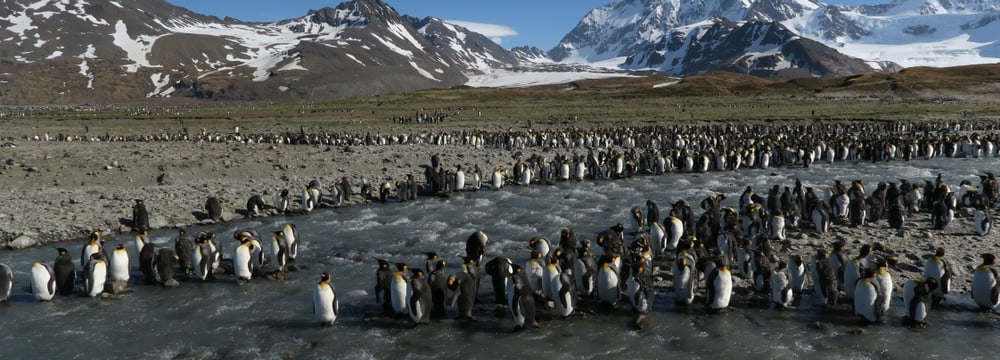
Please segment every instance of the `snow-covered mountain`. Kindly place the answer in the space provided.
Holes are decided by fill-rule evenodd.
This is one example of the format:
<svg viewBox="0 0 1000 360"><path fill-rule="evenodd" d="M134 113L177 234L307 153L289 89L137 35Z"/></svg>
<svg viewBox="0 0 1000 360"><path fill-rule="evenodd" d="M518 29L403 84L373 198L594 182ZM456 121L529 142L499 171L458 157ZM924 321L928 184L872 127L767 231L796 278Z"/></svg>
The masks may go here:
<svg viewBox="0 0 1000 360"><path fill-rule="evenodd" d="M239 99L315 99L455 86L467 82L467 75L518 63L511 54L483 36L433 18L416 19L399 15L393 8L379 0L356 0L310 12L302 17L269 23L251 23L200 15L159 0L0 0L0 103L60 103L90 101L118 101L154 97L187 96Z"/></svg>
<svg viewBox="0 0 1000 360"><path fill-rule="evenodd" d="M677 74L689 74L716 69L755 72L763 66L767 73L773 73L781 67L799 68L828 55L845 71L864 71L848 64L859 64L858 59L870 69L881 70L896 68L893 63L905 66L950 66L1000 62L1000 0L896 0L889 4L852 7L826 4L811 0L619 0L605 6L594 9L548 53L551 59L562 62L612 62L626 68L653 68ZM780 30L784 35L781 42L760 42L765 33ZM797 72L818 75L838 75L837 71L830 73L815 72L817 66L808 66ZM791 46L809 50L810 55L800 53L789 57ZM793 45L787 41L795 41L809 46ZM746 66L739 64L749 62L754 65ZM705 63L716 64L706 68ZM752 31L738 30L749 27Z"/></svg>

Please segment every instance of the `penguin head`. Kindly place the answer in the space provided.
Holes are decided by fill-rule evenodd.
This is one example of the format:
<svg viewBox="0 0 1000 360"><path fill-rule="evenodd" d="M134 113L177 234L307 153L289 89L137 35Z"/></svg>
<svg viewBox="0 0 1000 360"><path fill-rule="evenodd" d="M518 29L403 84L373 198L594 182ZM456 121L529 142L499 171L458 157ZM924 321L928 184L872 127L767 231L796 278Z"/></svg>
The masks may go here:
<svg viewBox="0 0 1000 360"><path fill-rule="evenodd" d="M138 205L143 205L143 200L141 199L134 199L134 200L137 206Z"/></svg>
<svg viewBox="0 0 1000 360"><path fill-rule="evenodd" d="M123 244L117 244L115 248L116 251L124 251L125 249L125 245Z"/></svg>
<svg viewBox="0 0 1000 360"><path fill-rule="evenodd" d="M101 252L99 251L90 255L89 259L92 261L97 260L102 260L103 257Z"/></svg>
<svg viewBox="0 0 1000 360"><path fill-rule="evenodd" d="M397 270L400 272L404 272L409 270L408 264L404 263L396 263Z"/></svg>
<svg viewBox="0 0 1000 360"><path fill-rule="evenodd" d="M69 252L67 249L63 248L57 248L57 251L60 256L65 256L69 254Z"/></svg>
<svg viewBox="0 0 1000 360"><path fill-rule="evenodd" d="M859 253L859 258L864 257L871 253L872 249L872 245L866 244L860 248Z"/></svg>
<svg viewBox="0 0 1000 360"><path fill-rule="evenodd" d="M98 230L94 230L89 236L89 240L94 241L100 240L101 236L101 232Z"/></svg>
<svg viewBox="0 0 1000 360"><path fill-rule="evenodd" d="M186 230L182 228L183 229L178 229L178 232L180 236L182 236L186 235Z"/></svg>
<svg viewBox="0 0 1000 360"><path fill-rule="evenodd" d="M935 257L941 257L945 256L946 252L946 250L942 247L937 247L935 251Z"/></svg>
<svg viewBox="0 0 1000 360"><path fill-rule="evenodd" d="M437 254L434 252L428 252L426 253L425 253L427 262L428 261L434 261L438 259L439 258Z"/></svg>
<svg viewBox="0 0 1000 360"><path fill-rule="evenodd" d="M519 273L523 272L523 268L520 266L516 264L512 264L512 273L516 274Z"/></svg>
<svg viewBox="0 0 1000 360"><path fill-rule="evenodd" d="M418 268L412 268L414 269L410 269L411 275L415 278L420 278L424 276L424 271Z"/></svg>
<svg viewBox="0 0 1000 360"><path fill-rule="evenodd" d="M993 254L989 253L985 253L980 256L983 258L983 265L994 265L998 262L996 258Z"/></svg>

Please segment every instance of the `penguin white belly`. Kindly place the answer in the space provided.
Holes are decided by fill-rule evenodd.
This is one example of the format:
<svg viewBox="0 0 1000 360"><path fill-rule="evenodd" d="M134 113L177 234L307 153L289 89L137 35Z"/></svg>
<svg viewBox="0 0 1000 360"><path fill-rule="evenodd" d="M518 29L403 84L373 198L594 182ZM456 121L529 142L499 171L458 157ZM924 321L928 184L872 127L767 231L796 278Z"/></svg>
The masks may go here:
<svg viewBox="0 0 1000 360"><path fill-rule="evenodd" d="M304 189L301 196L301 206L303 210L307 213L313 211L314 207L314 202L308 189Z"/></svg>
<svg viewBox="0 0 1000 360"><path fill-rule="evenodd" d="M101 250L100 246L95 244L87 244L82 251L81 259L80 264L81 268L86 269L91 255L100 252Z"/></svg>
<svg viewBox="0 0 1000 360"><path fill-rule="evenodd" d="M676 248L680 240L683 235L684 228L683 223L679 218L675 217L669 217L667 224L667 232L668 236L667 243L667 248L672 249Z"/></svg>
<svg viewBox="0 0 1000 360"><path fill-rule="evenodd" d="M457 191L462 191L465 189L466 185L466 178L464 172L460 171L458 171L455 175L455 186L454 190Z"/></svg>
<svg viewBox="0 0 1000 360"><path fill-rule="evenodd" d="M123 249L116 249L112 255L111 262L111 277L113 282L126 282L130 279L129 258L127 252Z"/></svg>
<svg viewBox="0 0 1000 360"><path fill-rule="evenodd" d="M533 291L540 293L543 291L542 286L542 281L544 269L536 260L530 259L526 264L524 268L529 283Z"/></svg>
<svg viewBox="0 0 1000 360"><path fill-rule="evenodd" d="M391 304L395 313L402 315L408 315L408 310L407 308L409 299L407 297L408 284L401 274L397 272L390 285L390 293Z"/></svg>
<svg viewBox="0 0 1000 360"><path fill-rule="evenodd" d="M771 230L769 238L772 240L784 240L786 237L785 222L785 218L782 216L773 216L771 223Z"/></svg>
<svg viewBox="0 0 1000 360"><path fill-rule="evenodd" d="M548 264L543 271L542 286L542 291L544 295L547 299L556 299L557 295L557 289L553 288L553 284L555 284L559 281L559 277L560 273L559 268L554 264Z"/></svg>
<svg viewBox="0 0 1000 360"><path fill-rule="evenodd" d="M709 285L713 287L712 295L709 301L709 307L714 310L726 309L729 305L731 297L733 284L731 274L725 267L719 269Z"/></svg>
<svg viewBox="0 0 1000 360"><path fill-rule="evenodd" d="M608 265L606 264L598 270L597 283L597 290L600 301L609 304L616 305L619 297L619 275Z"/></svg>
<svg viewBox="0 0 1000 360"><path fill-rule="evenodd" d="M285 243L287 247L287 255L289 262L296 259L299 246L299 240L297 230L294 224L287 223L284 227L283 231L284 235Z"/></svg>
<svg viewBox="0 0 1000 360"><path fill-rule="evenodd" d="M869 322L877 322L879 318L879 310L877 305L879 294L878 289L867 279L861 279L856 284L854 292L854 311L856 315Z"/></svg>
<svg viewBox="0 0 1000 360"><path fill-rule="evenodd" d="M851 285L857 283L861 276L861 263L857 260L850 260L845 267L844 276L844 288L847 299L854 299L854 294L855 286Z"/></svg>
<svg viewBox="0 0 1000 360"><path fill-rule="evenodd" d="M559 175L559 179L565 181L565 180L569 180L570 176L570 169L569 164L565 163L561 165Z"/></svg>
<svg viewBox="0 0 1000 360"><path fill-rule="evenodd" d="M31 271L31 285L32 293L37 301L49 301L55 296L55 279L51 270L47 264L37 262L33 264Z"/></svg>
<svg viewBox="0 0 1000 360"><path fill-rule="evenodd" d="M649 225L650 229L650 235L652 239L652 244L650 245L655 247L657 253L661 253L667 248L668 244L666 236L666 232L663 227L659 222L653 222Z"/></svg>
<svg viewBox="0 0 1000 360"><path fill-rule="evenodd" d="M103 292L107 276L107 264L102 260L98 260L91 263L87 277L85 281L87 295L91 297L95 297L99 295Z"/></svg>
<svg viewBox="0 0 1000 360"><path fill-rule="evenodd" d="M790 282L787 276L782 271L773 271L770 278L771 290L770 301L777 306L782 308L790 306L793 300L793 295Z"/></svg>
<svg viewBox="0 0 1000 360"><path fill-rule="evenodd" d="M989 269L977 268L973 276L972 291L972 296L976 304L983 309L991 309L997 306L997 302L992 296L994 287L997 287L997 280Z"/></svg>
<svg viewBox="0 0 1000 360"><path fill-rule="evenodd" d="M316 285L313 298L314 312L317 320L324 324L331 324L335 322L337 317L339 304L332 286L326 283L321 283Z"/></svg>
<svg viewBox="0 0 1000 360"><path fill-rule="evenodd" d="M885 300L881 304L880 310L882 314L888 311L890 307L894 284L890 274L887 271L883 273L880 273L877 277L880 293L880 297Z"/></svg>
<svg viewBox="0 0 1000 360"><path fill-rule="evenodd" d="M491 180L491 189L494 190L498 190L502 187L503 183L503 175L497 172L495 172L492 177Z"/></svg>
<svg viewBox="0 0 1000 360"><path fill-rule="evenodd" d="M252 276L252 245L248 242L237 246L233 260L234 270L239 280L250 280Z"/></svg>
<svg viewBox="0 0 1000 360"><path fill-rule="evenodd" d="M675 297L675 303L686 305L693 303L695 296L695 291L694 287L695 279L691 266L687 265L679 268L676 263L673 267L672 272L674 277Z"/></svg>
<svg viewBox="0 0 1000 360"><path fill-rule="evenodd" d="M930 259L926 262L923 274L924 278L931 277L937 280L938 287L937 285L932 293L937 298L943 298L950 290L950 279L945 279L945 270L942 263Z"/></svg>
<svg viewBox="0 0 1000 360"><path fill-rule="evenodd" d="M573 274L578 294L582 297L588 297L593 292L594 284L593 276L587 276L587 271L585 263L581 259L577 258L574 263Z"/></svg>
<svg viewBox="0 0 1000 360"><path fill-rule="evenodd" d="M789 269L790 269L791 287L793 291L800 294L805 287L806 279L805 266L801 264L797 265L791 262Z"/></svg>

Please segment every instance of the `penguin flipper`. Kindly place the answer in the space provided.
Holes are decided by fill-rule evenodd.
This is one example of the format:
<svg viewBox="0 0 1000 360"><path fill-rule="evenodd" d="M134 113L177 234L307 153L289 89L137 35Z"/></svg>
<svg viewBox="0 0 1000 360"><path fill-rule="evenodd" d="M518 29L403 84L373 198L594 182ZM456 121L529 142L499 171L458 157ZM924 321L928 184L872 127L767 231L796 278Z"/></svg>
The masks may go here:
<svg viewBox="0 0 1000 360"><path fill-rule="evenodd" d="M339 299L337 296L335 291L334 290L334 295L332 303L333 311L335 316L339 316Z"/></svg>

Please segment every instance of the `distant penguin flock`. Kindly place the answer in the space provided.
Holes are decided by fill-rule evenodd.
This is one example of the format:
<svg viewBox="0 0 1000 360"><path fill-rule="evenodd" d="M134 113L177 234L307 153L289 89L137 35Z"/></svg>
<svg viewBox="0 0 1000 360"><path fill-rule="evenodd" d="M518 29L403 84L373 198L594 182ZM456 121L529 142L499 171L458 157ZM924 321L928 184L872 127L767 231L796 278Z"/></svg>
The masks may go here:
<svg viewBox="0 0 1000 360"><path fill-rule="evenodd" d="M627 209L630 226L618 223L594 235L592 243L567 228L556 245L543 236L527 238L524 262L499 255L485 262L489 239L483 230L468 236L459 272L445 274L445 261L430 251L423 269L379 258L376 273L375 296L384 316L407 317L417 325L452 314L458 319L473 320L483 275L491 276L496 305L507 310L517 329L539 327L538 314L546 312L563 319L586 310L616 307L626 303L637 315L654 311L657 294L672 288L674 303L687 307L700 303L710 312L723 312L744 295L735 289L745 286L774 308L794 308L810 288L816 302L828 308L841 307L844 299L863 322L884 322L896 287L888 269L897 265L898 256L882 243L865 244L853 258L844 243L779 260L772 242L786 242L790 231L822 238L834 226L878 226L883 219L894 229L914 228L916 214L930 214L931 229L948 229L961 207L973 209L974 234L988 235L999 189L995 177L988 172L977 187L969 185L961 201L939 177L933 181L881 182L869 196L862 181L853 181L849 187L839 180L826 189L807 187L797 180L794 186L775 186L767 198L755 194L749 185L735 208L721 206L728 194L714 193L699 204L699 216L685 200L675 202L664 218L654 200ZM528 186L577 179L624 179L637 175L736 169L741 167L813 165L815 154L833 153L828 159L882 161L920 156L959 156L960 150L997 139L966 138L935 143L913 141L904 148L882 143L878 149L859 142L813 148L746 148L719 152L714 140L692 135L671 137L640 137L648 151L596 152L601 146L589 146L588 155L522 158L518 150L513 169L497 168L487 182L477 168L445 165L437 154L425 168L426 183L418 185L411 175L394 183L362 184L360 193L368 199L410 201L421 187L424 194L447 196L448 192L478 190L482 185L497 191L508 185ZM138 259L130 259L124 245L105 248L106 237L94 230L81 251L78 272L67 250L60 248L55 263L33 262L29 280L34 298L43 302L74 293L94 298L132 280L131 269L140 269L144 283L177 286L176 273L198 281L213 281L217 274L229 274L242 284L261 277L277 281L301 267L294 265L301 241L294 223L273 231L269 242L251 228L234 233L235 246L224 245L216 234L204 231L193 237L180 230L173 247L160 247L144 238L150 229L146 202L136 198L132 218ZM929 311L947 300L952 273L943 248L928 257L923 276L901 282L907 323L924 324ZM994 309L1000 301L1000 279L993 254L984 254L971 279L971 297L980 309ZM332 325L339 316L339 300L330 272L322 272L312 292L314 317L320 324ZM512 140L512 144L551 143L569 148L582 141L596 145L635 141L636 129L619 129L585 141L565 134L550 141L529 136ZM284 214L295 204L288 190L282 188L268 205L262 195L254 195L245 203L247 217L265 215L265 209ZM299 205L306 215L325 205L321 185L315 180L302 189ZM213 195L204 205L206 219L225 221L223 201ZM10 268L0 263L0 301L8 301L14 281ZM336 182L329 195L336 206L355 193L346 179ZM785 129L802 135L812 127ZM519 146L504 142L495 146L515 149ZM227 268L222 253L231 251ZM674 285L662 285L669 277Z"/></svg>

